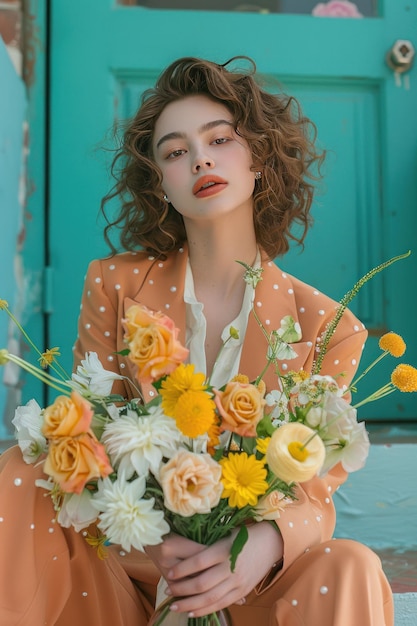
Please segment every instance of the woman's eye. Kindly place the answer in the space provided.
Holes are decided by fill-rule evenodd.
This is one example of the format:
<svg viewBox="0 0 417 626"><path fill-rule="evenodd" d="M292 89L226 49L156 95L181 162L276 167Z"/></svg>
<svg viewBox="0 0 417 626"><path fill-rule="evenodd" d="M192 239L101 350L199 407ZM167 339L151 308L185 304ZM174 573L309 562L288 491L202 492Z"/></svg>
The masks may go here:
<svg viewBox="0 0 417 626"><path fill-rule="evenodd" d="M185 153L185 150L181 149L177 149L169 153L166 158L168 159L172 159L177 157L180 156Z"/></svg>
<svg viewBox="0 0 417 626"><path fill-rule="evenodd" d="M217 145L225 143L230 140L228 138L222 137L223 138L219 138L213 141L213 143Z"/></svg>

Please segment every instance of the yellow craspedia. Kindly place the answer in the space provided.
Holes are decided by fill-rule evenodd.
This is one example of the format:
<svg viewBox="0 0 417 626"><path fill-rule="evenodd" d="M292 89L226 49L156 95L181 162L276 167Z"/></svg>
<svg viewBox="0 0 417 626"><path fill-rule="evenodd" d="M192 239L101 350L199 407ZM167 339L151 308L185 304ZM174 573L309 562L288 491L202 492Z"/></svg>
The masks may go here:
<svg viewBox="0 0 417 626"><path fill-rule="evenodd" d="M417 392L417 369L411 365L403 364L399 364L392 373L391 377L391 381L393 385L403 392Z"/></svg>
<svg viewBox="0 0 417 626"><path fill-rule="evenodd" d="M379 346L381 350L388 352L393 356L398 358L402 356L406 349L406 345L404 341L401 336L393 332L389 332L380 337Z"/></svg>
<svg viewBox="0 0 417 626"><path fill-rule="evenodd" d="M159 392L162 398L162 407L166 415L174 417L178 401L182 394L190 390L197 391L203 391L208 387L205 383L205 376L202 372L194 373L194 364L185 365L181 363L171 374L166 377L162 384Z"/></svg>
<svg viewBox="0 0 417 626"><path fill-rule="evenodd" d="M242 508L248 505L253 506L257 504L259 496L264 495L268 489L267 472L263 461L257 460L255 456L243 452L241 453L233 453L219 462L222 467L222 481L224 488L221 498L228 498L229 505L233 508Z"/></svg>
<svg viewBox="0 0 417 626"><path fill-rule="evenodd" d="M0 299L0 310L3 310L8 308L8 302L6 300L2 299Z"/></svg>
<svg viewBox="0 0 417 626"><path fill-rule="evenodd" d="M231 382L238 382L244 384L249 384L249 378L247 375L239 373L240 374L235 375L231 380Z"/></svg>
<svg viewBox="0 0 417 626"><path fill-rule="evenodd" d="M202 391L189 390L181 394L176 404L174 416L177 427L185 436L195 438L208 432L212 427L216 419L215 410L215 404L211 397L206 392Z"/></svg>
<svg viewBox="0 0 417 626"><path fill-rule="evenodd" d="M288 451L293 458L298 461L303 462L307 459L309 455L309 451L308 451L306 446L301 442L297 441L291 441L288 445Z"/></svg>

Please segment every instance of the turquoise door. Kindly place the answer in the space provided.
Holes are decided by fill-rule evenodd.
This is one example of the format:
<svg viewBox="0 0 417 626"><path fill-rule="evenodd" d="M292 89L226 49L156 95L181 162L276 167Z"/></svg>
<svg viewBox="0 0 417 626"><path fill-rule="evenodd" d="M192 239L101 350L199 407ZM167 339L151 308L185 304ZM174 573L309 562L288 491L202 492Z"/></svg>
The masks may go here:
<svg viewBox="0 0 417 626"><path fill-rule="evenodd" d="M49 346L61 346L65 364L69 369L84 273L90 259L107 254L102 238L103 223L97 219L100 200L110 186L108 167L112 154L101 147L111 145L110 132L114 121L130 115L135 109L141 92L152 83L161 70L175 58L186 55L206 57L221 62L240 53L254 58L261 73L279 80L285 89L299 97L307 114L317 123L320 143L329 151L325 183L314 208L315 226L307 238L305 253L294 250L278 263L287 270L338 299L370 268L409 249L415 249L412 257L390 268L368 285L352 306L371 332L363 363L378 353L377 336L389 328L403 335L409 343L407 361L417 365L417 336L415 331L417 256L416 178L417 168L417 72L414 67L407 75L397 76L385 63L385 55L397 39L413 40L417 49L417 1L405 3L392 0L381 1L378 16L359 19L335 19L306 15L220 11L171 10L118 5L113 0L74 0L53 3L51 19L50 165L49 256L52 274L49 319ZM398 394L362 410L363 418L407 420L417 417L416 399ZM383 383L391 368L383 365L377 369Z"/></svg>

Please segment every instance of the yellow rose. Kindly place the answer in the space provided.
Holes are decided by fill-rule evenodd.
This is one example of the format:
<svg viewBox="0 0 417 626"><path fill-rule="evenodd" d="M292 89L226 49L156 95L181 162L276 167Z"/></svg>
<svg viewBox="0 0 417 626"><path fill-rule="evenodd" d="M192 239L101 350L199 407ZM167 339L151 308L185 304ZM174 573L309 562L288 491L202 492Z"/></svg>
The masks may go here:
<svg viewBox="0 0 417 626"><path fill-rule="evenodd" d="M48 439L52 439L60 437L67 437L76 436L82 433L91 432L90 427L93 411L90 403L83 398L74 390L70 397L66 396L61 396L57 397L53 404L45 409L44 414L44 423L42 429L44 436Z"/></svg>
<svg viewBox="0 0 417 626"><path fill-rule="evenodd" d="M177 338L179 331L170 318L159 312L154 312L141 305L132 305L126 312L126 316L123 321L125 332L125 339L130 351L129 357L137 367L137 380L142 383L151 383L170 373L182 362L186 359L189 351L181 345Z"/></svg>
<svg viewBox="0 0 417 626"><path fill-rule="evenodd" d="M325 447L323 441L315 431L300 423L293 422L282 425L272 435L266 454L266 461L271 471L279 478L288 483L293 482L303 482L307 481L317 474L323 464L325 456Z"/></svg>
<svg viewBox="0 0 417 626"><path fill-rule="evenodd" d="M215 390L215 401L217 408L222 420L221 426L222 430L226 430L234 432L241 436L252 437L256 435L256 426L263 416L263 410L265 403L262 394L255 385L242 383L238 381L232 381L227 384L224 391Z"/></svg>
<svg viewBox="0 0 417 626"><path fill-rule="evenodd" d="M274 490L260 499L255 507L255 520L259 522L265 520L275 520L280 517L280 513L291 500L290 498L286 498L284 494L278 490Z"/></svg>
<svg viewBox="0 0 417 626"><path fill-rule="evenodd" d="M223 490L223 485L221 481L222 470L220 465L207 454L196 454L185 450L181 450L161 468L159 477L164 495L165 506L171 511L184 517L189 517L197 513L207 513L218 504Z"/></svg>
<svg viewBox="0 0 417 626"><path fill-rule="evenodd" d="M99 477L105 478L113 471L103 445L96 440L94 436L83 434L77 437L63 437L52 442L49 449L44 465L44 470L60 487L64 492L80 494L88 482Z"/></svg>

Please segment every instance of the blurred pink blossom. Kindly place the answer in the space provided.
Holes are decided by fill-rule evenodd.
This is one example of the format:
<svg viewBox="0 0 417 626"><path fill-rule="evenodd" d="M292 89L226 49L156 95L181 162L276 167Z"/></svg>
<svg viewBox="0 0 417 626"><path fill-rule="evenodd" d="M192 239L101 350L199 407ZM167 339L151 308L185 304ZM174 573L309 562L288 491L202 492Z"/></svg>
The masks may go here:
<svg viewBox="0 0 417 626"><path fill-rule="evenodd" d="M318 3L312 12L312 15L323 17L344 17L359 18L364 16L358 11L358 9L356 5L348 0L331 0L326 3Z"/></svg>

